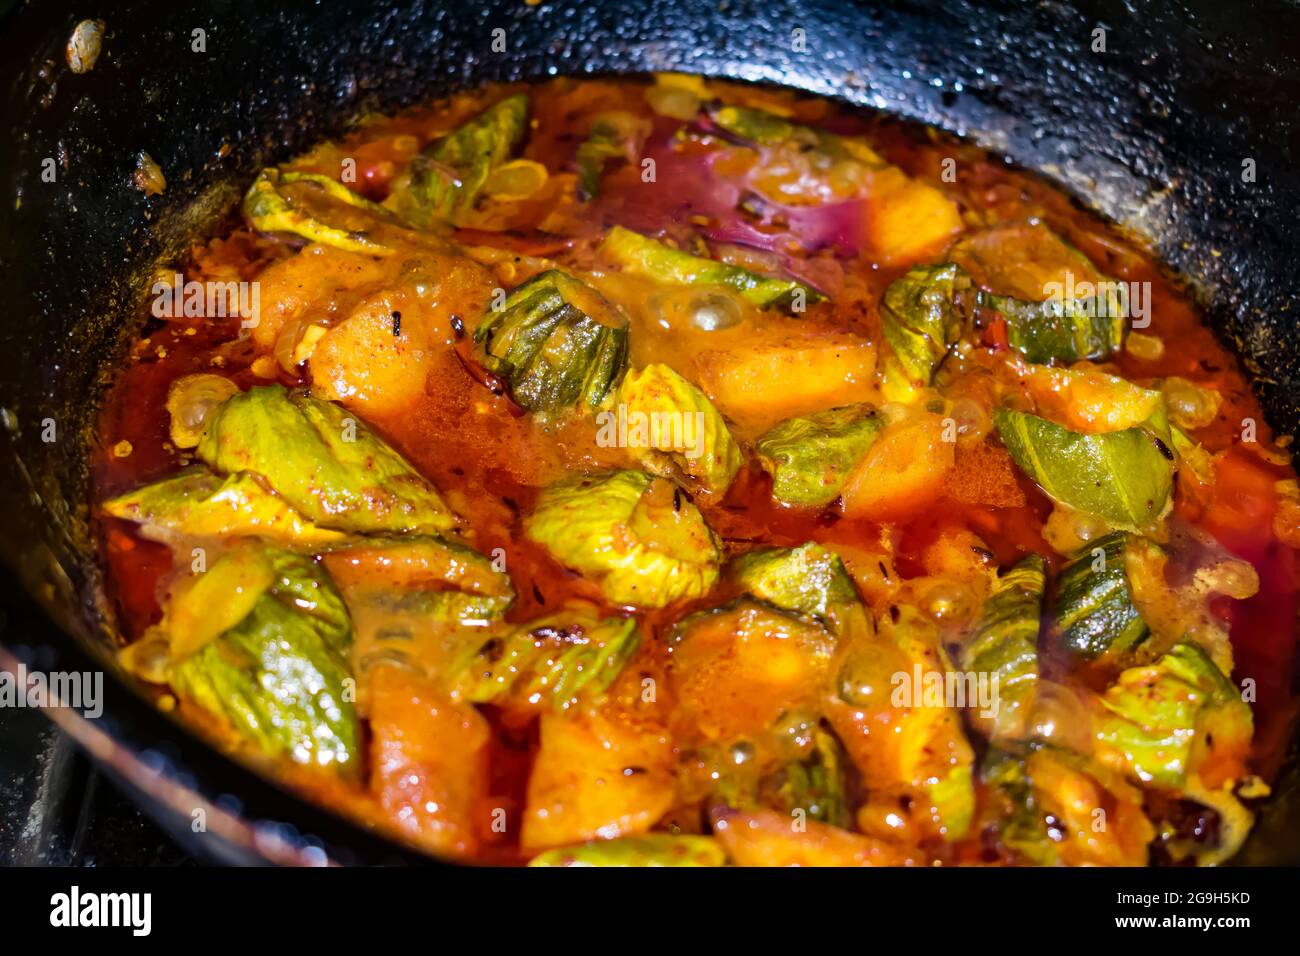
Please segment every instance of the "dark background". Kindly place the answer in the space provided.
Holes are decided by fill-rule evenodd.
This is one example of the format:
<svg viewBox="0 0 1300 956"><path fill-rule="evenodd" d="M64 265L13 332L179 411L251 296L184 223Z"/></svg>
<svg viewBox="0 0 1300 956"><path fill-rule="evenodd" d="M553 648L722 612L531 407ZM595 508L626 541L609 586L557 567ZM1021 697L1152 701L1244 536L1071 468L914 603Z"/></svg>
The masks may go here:
<svg viewBox="0 0 1300 956"><path fill-rule="evenodd" d="M38 710L0 708L0 866L180 866L193 862L137 808L136 804L98 773L70 739L54 728Z"/></svg>
<svg viewBox="0 0 1300 956"><path fill-rule="evenodd" d="M70 738L54 726L38 709L0 706L0 867L25 866L191 866L193 861L113 783L101 774ZM32 627L42 626L38 611L17 591L8 577L0 577L0 641L19 639Z"/></svg>

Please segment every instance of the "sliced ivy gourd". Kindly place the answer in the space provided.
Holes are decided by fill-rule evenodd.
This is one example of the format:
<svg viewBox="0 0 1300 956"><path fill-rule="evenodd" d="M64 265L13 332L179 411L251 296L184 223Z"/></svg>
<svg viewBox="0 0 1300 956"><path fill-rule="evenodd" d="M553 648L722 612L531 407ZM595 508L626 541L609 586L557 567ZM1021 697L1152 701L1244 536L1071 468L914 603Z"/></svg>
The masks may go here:
<svg viewBox="0 0 1300 956"><path fill-rule="evenodd" d="M743 456L724 419L703 391L665 364L657 363L627 373L617 393L618 414L625 415L628 422L627 444L633 456L646 470L656 474L681 477L692 487L717 495L725 493L742 465Z"/></svg>
<svg viewBox="0 0 1300 956"><path fill-rule="evenodd" d="M836 610L858 602L858 594L843 562L837 554L814 542L809 542L794 548L776 548L751 551L735 559L730 570L736 582L750 594L785 610L824 620L834 617Z"/></svg>
<svg viewBox="0 0 1300 956"><path fill-rule="evenodd" d="M635 618L600 618L589 609L578 607L556 615L510 627L505 634L493 634L479 645L457 679L457 690L473 703L497 703L509 700L517 704L543 702L559 710L567 709L581 697L591 698L607 690L639 647L640 635Z"/></svg>
<svg viewBox="0 0 1300 956"><path fill-rule="evenodd" d="M267 167L258 175L243 198L242 211L249 223L260 232L292 234L306 240L353 252L382 256L392 255L393 249L372 238L367 231L328 222L294 202L291 187L316 189L326 198L338 204L340 210L352 209L360 210L376 221L391 222L393 217L385 208L364 198L333 179L319 174L286 172Z"/></svg>
<svg viewBox="0 0 1300 956"><path fill-rule="evenodd" d="M1211 776L1210 786L1241 777L1253 732L1253 714L1238 690L1200 647L1189 642L1180 642L1153 664L1126 669L1100 699L1103 710L1096 733L1098 743L1112 759L1138 781L1174 788L1187 787L1190 775Z"/></svg>
<svg viewBox="0 0 1300 956"><path fill-rule="evenodd" d="M265 487L255 473L239 472L223 477L196 466L105 501L103 508L108 515L137 523L144 537L170 544L183 540L222 539L240 537L256 537L293 550L316 551L347 541L346 533L321 527L310 521L281 497Z"/></svg>
<svg viewBox="0 0 1300 956"><path fill-rule="evenodd" d="M594 118L587 137L578 148L575 159L578 175L579 194L582 199L593 199L600 193L602 177L609 164L629 160L648 125L633 114L621 111L612 111L599 114Z"/></svg>
<svg viewBox="0 0 1300 956"><path fill-rule="evenodd" d="M1137 532L1163 517L1171 500L1174 468L1172 452L1156 427L1139 427L1097 434L1082 434L1029 413L998 408L993 418L1000 438L1017 465L1052 499L1081 512L1103 519L1113 528Z"/></svg>
<svg viewBox="0 0 1300 956"><path fill-rule="evenodd" d="M773 498L785 504L808 507L818 507L828 504L838 497L848 479L884 428L883 419L867 404L832 409L786 420L775 426L757 440L756 447L760 463L773 479Z"/></svg>
<svg viewBox="0 0 1300 956"><path fill-rule="evenodd" d="M692 255L620 226L614 226L600 245L601 255L625 270L666 284L688 286L717 286L729 289L751 304L763 309L774 308L793 313L801 312L804 306L821 301L824 297L820 292L794 279L766 277L741 267Z"/></svg>
<svg viewBox="0 0 1300 956"><path fill-rule="evenodd" d="M764 805L790 815L792 819L812 820L838 827L850 827L852 822L846 790L845 771L847 758L839 742L832 733L818 727L813 730L807 752L798 759L789 761L759 783L758 801Z"/></svg>
<svg viewBox="0 0 1300 956"><path fill-rule="evenodd" d="M1042 866L1061 865L1141 866L1147 864L1148 846L1156 833L1143 812L1142 792L1101 763L1061 747L1036 743L995 746L988 751L981 766L981 778L987 788L990 829L998 845L1012 853L1018 862ZM1104 806L1105 817L1095 812Z"/></svg>
<svg viewBox="0 0 1300 956"><path fill-rule="evenodd" d="M346 660L352 639L350 621L344 602L327 575L307 558L279 551L259 551L254 557L245 551L225 555L204 574L232 583L228 593L217 597L245 613L223 611L222 631L199 641L182 639L189 651L172 662L166 677L177 694L229 722L239 734L270 753L282 754L297 763L332 770L351 776L359 772L359 729L347 682L352 678ZM246 577L229 574L234 563L250 560L268 566L271 573L250 588Z"/></svg>
<svg viewBox="0 0 1300 956"><path fill-rule="evenodd" d="M421 476L399 453L343 407L274 385L257 387L233 396L210 414L196 453L210 468L222 473L252 472L307 519L324 528L361 533L416 531L438 533L456 528L460 524L431 483Z"/></svg>
<svg viewBox="0 0 1300 956"><path fill-rule="evenodd" d="M322 561L344 595L358 622L364 609L376 613L391 638L399 638L400 622L405 614L462 627L483 627L501 618L514 602L515 592L509 576L495 567L490 559L466 545L427 535L410 535L399 537L363 537L323 555Z"/></svg>
<svg viewBox="0 0 1300 956"><path fill-rule="evenodd" d="M1006 323L1008 344L1033 363L1072 362L1084 359L1103 359L1122 347L1127 328L1126 303L1121 297L1119 284L1099 273L1088 258L1041 223L1015 223L982 230L955 243L949 253L951 260L965 269L981 287L973 302L977 308L1001 315Z"/></svg>
<svg viewBox="0 0 1300 956"><path fill-rule="evenodd" d="M957 265L946 263L939 265L916 266L888 286L881 301L882 332L893 353L882 362L886 394L893 400L908 400L920 389L930 384L935 371L946 355L949 345L959 335L961 324L959 294L970 281Z"/></svg>
<svg viewBox="0 0 1300 956"><path fill-rule="evenodd" d="M404 218L422 227L439 220L455 221L459 215L474 205L491 171L516 153L527 131L530 104L527 95L516 94L503 99L448 134L434 141L412 160L407 174L395 187L389 201Z"/></svg>
<svg viewBox="0 0 1300 956"><path fill-rule="evenodd" d="M1054 583L1051 603L1052 621L1049 631L1052 641L1077 660L1090 660L1105 655L1120 656L1132 651L1146 641L1151 632L1134 603L1126 565L1126 554L1130 538L1125 533L1117 532L1085 545L1061 569Z"/></svg>
<svg viewBox="0 0 1300 956"><path fill-rule="evenodd" d="M979 719L989 721L989 739L995 742L1023 737L1028 710L1033 706L1039 675L1037 644L1046 584L1045 562L1040 555L1031 554L1000 574L985 602L974 634L962 648L961 663L965 671L992 675L997 677L997 705L992 716L978 715Z"/></svg>
<svg viewBox="0 0 1300 956"><path fill-rule="evenodd" d="M1113 306L1099 304L1106 300L1050 299L1039 302L998 295L981 290L976 295L976 305L981 309L999 314L1006 320L1007 344L1032 363L1065 362L1104 359L1122 347L1127 328L1126 317Z"/></svg>
<svg viewBox="0 0 1300 956"><path fill-rule="evenodd" d="M546 413L579 406L595 408L616 388L626 369L629 344L627 317L587 284L558 270L545 271L512 291L499 310L490 310L481 320L474 337L478 356L488 370L508 381L513 399L529 411Z"/></svg>
<svg viewBox="0 0 1300 956"><path fill-rule="evenodd" d="M526 536L546 548L557 561L597 581L606 598L617 604L638 607L663 607L675 601L702 597L718 579L721 556L720 544L694 504L670 481L635 471L618 471L592 477L565 480L542 491L533 514L525 521Z"/></svg>

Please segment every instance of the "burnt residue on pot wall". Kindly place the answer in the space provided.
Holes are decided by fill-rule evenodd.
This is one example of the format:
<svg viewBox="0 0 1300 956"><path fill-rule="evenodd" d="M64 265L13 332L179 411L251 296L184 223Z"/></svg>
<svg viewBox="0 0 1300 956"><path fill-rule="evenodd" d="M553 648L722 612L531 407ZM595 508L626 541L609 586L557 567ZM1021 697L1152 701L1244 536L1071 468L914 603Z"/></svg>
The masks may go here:
<svg viewBox="0 0 1300 956"><path fill-rule="evenodd" d="M1290 311L1300 289L1293 212L1300 207L1300 135L1294 107L1300 100L1300 12L1284 2L1120 3L936 2L859 4L837 0L611 0L576 2L369 0L363 3L137 0L96 12L59 0L16 4L0 30L1 98L9 140L0 155L0 267L5 295L0 329L0 506L7 519L2 554L64 628L89 642L101 623L87 525L87 453L96 403L139 318L155 264L175 257L232 204L257 167L286 158L369 110L388 110L483 81L587 73L677 70L789 85L912 117L964 135L1058 181L1104 214L1149 238L1156 252L1197 291L1216 327L1244 359L1275 427L1292 433L1300 421L1300 329ZM74 26L89 15L104 20L101 51L89 72L73 73L65 55ZM150 197L131 184L140 151L156 160L168 185Z"/></svg>

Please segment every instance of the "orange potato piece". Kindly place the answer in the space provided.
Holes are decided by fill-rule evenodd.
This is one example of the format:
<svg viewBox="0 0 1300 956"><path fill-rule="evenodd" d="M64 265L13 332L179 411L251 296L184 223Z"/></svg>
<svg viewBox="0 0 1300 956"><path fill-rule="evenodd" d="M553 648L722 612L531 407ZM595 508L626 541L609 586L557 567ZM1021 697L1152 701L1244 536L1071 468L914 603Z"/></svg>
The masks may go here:
<svg viewBox="0 0 1300 956"><path fill-rule="evenodd" d="M449 349L456 338L450 326L450 316L477 317L485 311L493 283L483 269L472 262L422 250L412 251L413 258L405 261L402 274L395 274L385 288L359 301L346 318L323 334L309 359L314 394L375 415L393 414L409 407L423 395L426 379L434 362L435 350Z"/></svg>
<svg viewBox="0 0 1300 956"><path fill-rule="evenodd" d="M454 314L472 326L487 308L495 282L483 267L446 249L435 240L405 241L399 231L384 237L386 243L397 247L397 255L375 257L311 244L295 256L269 266L259 278L261 311L257 325L251 329L254 342L287 370L307 361L314 394L380 416L403 410L422 395L435 351L451 347L458 337L450 325Z"/></svg>
<svg viewBox="0 0 1300 956"><path fill-rule="evenodd" d="M528 785L521 844L531 850L644 832L671 808L676 798L672 764L672 744L661 728L627 713L590 712L548 713L541 717L540 746Z"/></svg>
<svg viewBox="0 0 1300 956"><path fill-rule="evenodd" d="M361 304L347 319L324 334L310 358L313 394L317 397L341 402L379 414L395 411L410 404L421 396L430 365L430 354L424 343L414 341L418 332L408 326L411 320L405 319L401 335L394 336L393 311L402 312L394 304L394 297L382 293Z"/></svg>
<svg viewBox="0 0 1300 956"><path fill-rule="evenodd" d="M952 236L961 231L963 225L957 205L936 188L908 177L895 167L889 167L876 173L869 193L866 237L868 249L881 264L898 265L919 261L938 251Z"/></svg>
<svg viewBox="0 0 1300 956"><path fill-rule="evenodd" d="M1037 401L1038 413L1075 431L1093 433L1116 431L1138 426L1151 417L1162 403L1160 392L1141 387L1124 379L1082 366L1068 369L1026 365L1021 371L1021 383Z"/></svg>
<svg viewBox="0 0 1300 956"><path fill-rule="evenodd" d="M863 338L842 334L816 336L788 337L782 340L749 342L733 351L705 350L697 354L698 384L724 414L743 426L764 428L786 418L831 407L866 402L874 396L875 344Z"/></svg>
<svg viewBox="0 0 1300 956"><path fill-rule="evenodd" d="M306 247L298 254L270 265L259 276L259 316L250 330L253 340L261 350L270 351L286 323L304 318L329 318L337 313L337 300L343 296L351 297L352 290L373 290L389 276L394 266L390 261L345 251L324 245L314 244Z"/></svg>
<svg viewBox="0 0 1300 956"><path fill-rule="evenodd" d="M831 637L818 626L776 613L761 605L752 603L703 617L691 626L672 653L672 686L678 702L676 716L687 732L709 740L724 741L761 735L784 711L814 701L823 682L831 654Z"/></svg>
<svg viewBox="0 0 1300 956"><path fill-rule="evenodd" d="M843 494L843 510L847 516L877 520L897 519L917 512L933 501L943 489L944 477L953 466L955 455L955 442L944 441L944 420L936 414L925 413L887 426L847 482Z"/></svg>
<svg viewBox="0 0 1300 956"><path fill-rule="evenodd" d="M486 721L471 705L454 702L426 679L397 666L380 666L371 672L369 684L369 713L371 733L370 785L391 822L415 842L435 852L459 856L471 856L480 846L474 819L476 810L487 798L487 746L490 733Z"/></svg>
<svg viewBox="0 0 1300 956"><path fill-rule="evenodd" d="M714 814L714 833L736 865L749 867L796 866L838 867L911 865L915 863L902 849L886 842L814 821L798 822L794 817L768 810L748 812L725 810Z"/></svg>

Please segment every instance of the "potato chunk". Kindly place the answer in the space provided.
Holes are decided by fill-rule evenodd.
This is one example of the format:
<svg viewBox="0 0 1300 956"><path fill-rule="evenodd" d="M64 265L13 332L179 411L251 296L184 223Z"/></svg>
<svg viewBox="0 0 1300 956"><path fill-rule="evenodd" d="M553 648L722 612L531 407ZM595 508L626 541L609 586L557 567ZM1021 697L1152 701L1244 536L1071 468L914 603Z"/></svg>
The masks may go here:
<svg viewBox="0 0 1300 956"><path fill-rule="evenodd" d="M713 742L760 736L782 713L813 702L819 691L829 664L833 639L824 628L747 598L735 604L691 615L679 625L673 637L672 683L678 701L676 714L687 733Z"/></svg>
<svg viewBox="0 0 1300 956"><path fill-rule="evenodd" d="M421 394L430 365L426 337L398 306L402 300L385 292L363 301L342 323L328 330L320 339L310 358L313 395L380 413L395 411ZM402 315L403 320L395 325L394 314Z"/></svg>
<svg viewBox="0 0 1300 956"><path fill-rule="evenodd" d="M746 428L765 429L784 419L819 410L869 401L873 397L876 345L864 338L839 333L822 335L804 334L745 343L733 350L703 350L695 358L700 386L724 414Z"/></svg>
<svg viewBox="0 0 1300 956"><path fill-rule="evenodd" d="M260 278L263 309L252 331L254 343L287 372L307 364L314 394L369 414L382 415L402 411L423 394L426 378L433 367L435 352L452 347L458 334L452 327L452 316L478 316L486 310L495 282L484 269L469 259L433 244L404 244L398 235L390 240L397 253L380 258L313 244L297 255L268 267Z"/></svg>
<svg viewBox="0 0 1300 956"><path fill-rule="evenodd" d="M914 863L901 849L883 841L813 821L801 821L774 811L763 810L748 812L726 810L714 815L714 833L734 864L747 867L796 866L838 867L859 866L900 866Z"/></svg>
<svg viewBox="0 0 1300 956"><path fill-rule="evenodd" d="M390 261L353 253L314 243L292 257L273 263L258 276L260 310L258 316L249 319L253 341L262 350L271 351L286 324L307 317L328 317L336 311L335 303L340 296L355 290L375 290L391 272L393 265Z"/></svg>
<svg viewBox="0 0 1300 956"><path fill-rule="evenodd" d="M459 856L471 856L479 847L474 817L475 808L483 805L487 796L487 747L489 732L486 721L471 705L454 702L422 677L396 666L381 666L372 671L369 686L369 712L372 736L370 786L393 824L415 842L432 851Z"/></svg>
<svg viewBox="0 0 1300 956"><path fill-rule="evenodd" d="M916 512L935 500L943 490L945 474L952 468L955 457L955 441L945 441L943 418L935 414L923 413L888 426L882 433L850 477L843 491L844 513L849 516L877 520L896 519Z"/></svg>
<svg viewBox="0 0 1300 956"><path fill-rule="evenodd" d="M869 193L866 232L867 248L882 264L899 265L919 261L940 250L944 243L963 228L957 205L937 189L920 181L910 179L894 166L876 172Z"/></svg>
<svg viewBox="0 0 1300 956"><path fill-rule="evenodd" d="M548 713L541 717L541 744L529 783L521 844L527 849L539 849L645 832L672 806L675 799L671 743L662 728L627 711L612 712L595 709L564 714Z"/></svg>

